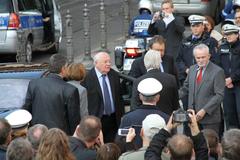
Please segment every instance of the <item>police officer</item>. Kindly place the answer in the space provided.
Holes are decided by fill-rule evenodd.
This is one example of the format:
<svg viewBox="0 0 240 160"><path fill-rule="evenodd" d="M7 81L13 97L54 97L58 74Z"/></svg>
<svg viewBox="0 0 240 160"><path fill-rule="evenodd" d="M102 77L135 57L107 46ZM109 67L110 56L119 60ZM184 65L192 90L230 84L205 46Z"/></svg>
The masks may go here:
<svg viewBox="0 0 240 160"><path fill-rule="evenodd" d="M215 62L216 55L216 51L218 43L215 39L209 36L209 34L205 33L204 30L204 26L203 22L205 21L205 17L198 15L190 15L188 19L190 23L191 26L191 30L192 34L188 37L182 41L176 62L177 67L179 75L179 79L181 84L182 85L188 73L189 69L190 66L194 64L195 64L195 60L193 56L193 48L197 45L201 43L206 44L209 48L211 55L211 61Z"/></svg>
<svg viewBox="0 0 240 160"><path fill-rule="evenodd" d="M235 25L229 24L227 24L223 26L223 32L226 38L226 42L222 44L221 45L218 52L220 62L220 66L224 69L225 75L225 88L223 105L227 129L232 128L240 128L240 49L239 32L239 28Z"/></svg>
<svg viewBox="0 0 240 160"><path fill-rule="evenodd" d="M12 130L12 139L18 138L21 137L25 138L27 134L29 122L32 120L32 115L26 110L22 109L18 109L12 112L8 115L5 118L11 126Z"/></svg>
<svg viewBox="0 0 240 160"><path fill-rule="evenodd" d="M222 11L222 16L224 20L233 21L234 21L234 16L236 12L240 11L240 0L228 0L223 10Z"/></svg>
<svg viewBox="0 0 240 160"><path fill-rule="evenodd" d="M157 79L153 78L147 78L140 81L137 87L137 91L138 90L140 94L139 95L141 102L142 100L142 105L138 106L134 111L129 112L123 116L121 121L120 128L129 128L132 126L140 126L140 129L139 127L135 128L136 132L136 136L134 141L137 147L141 147L142 146L141 139L139 133L141 128L142 122L148 114L156 114L160 115L167 123L169 117L167 114L159 110L156 106L157 102L159 101L160 95L161 94L159 94L163 87L162 85Z"/></svg>
<svg viewBox="0 0 240 160"><path fill-rule="evenodd" d="M152 14L152 3L148 0L141 0L139 3L139 15L135 17L134 18L131 22L129 29L129 35L132 36L141 37L139 38L145 37L149 37L149 35L147 31L148 29L148 27L151 21L152 17L151 12Z"/></svg>

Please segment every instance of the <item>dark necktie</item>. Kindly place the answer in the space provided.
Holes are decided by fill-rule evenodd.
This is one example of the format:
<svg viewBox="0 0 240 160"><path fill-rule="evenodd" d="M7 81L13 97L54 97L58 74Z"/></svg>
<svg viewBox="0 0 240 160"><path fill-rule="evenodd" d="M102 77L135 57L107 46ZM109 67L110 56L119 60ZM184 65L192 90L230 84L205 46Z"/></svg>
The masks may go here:
<svg viewBox="0 0 240 160"><path fill-rule="evenodd" d="M102 75L102 84L104 95L103 94L104 98L104 106L105 112L108 116L109 115L112 113L111 102L110 95L107 84L105 79L106 77L106 75Z"/></svg>
<svg viewBox="0 0 240 160"><path fill-rule="evenodd" d="M197 78L196 79L196 83L199 85L201 83L202 79L202 72L203 68L201 66L198 72Z"/></svg>

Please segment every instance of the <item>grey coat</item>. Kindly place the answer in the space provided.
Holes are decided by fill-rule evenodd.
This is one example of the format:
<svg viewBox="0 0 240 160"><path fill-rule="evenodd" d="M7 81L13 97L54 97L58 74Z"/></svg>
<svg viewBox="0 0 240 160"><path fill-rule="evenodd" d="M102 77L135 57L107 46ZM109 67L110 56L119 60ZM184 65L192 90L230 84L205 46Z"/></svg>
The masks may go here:
<svg viewBox="0 0 240 160"><path fill-rule="evenodd" d="M220 109L221 102L223 101L224 93L225 82L224 71L219 67L211 62L209 62L205 70L204 71L203 78L201 84L197 85L196 84L196 76L198 71L197 70L198 66L196 65L191 66L187 77L182 87L179 92L179 97L181 98L184 96L188 94L189 96L188 100L189 108L195 109L196 113L197 112L202 109L206 110L206 114L204 117L200 122L202 124L208 124L219 123L221 118Z"/></svg>
<svg viewBox="0 0 240 160"><path fill-rule="evenodd" d="M82 118L87 115L88 115L88 105L87 92L86 88L79 84L81 83L77 81L72 80L74 81L68 81L68 83L72 84L74 86L78 89L80 101L80 117L82 117Z"/></svg>

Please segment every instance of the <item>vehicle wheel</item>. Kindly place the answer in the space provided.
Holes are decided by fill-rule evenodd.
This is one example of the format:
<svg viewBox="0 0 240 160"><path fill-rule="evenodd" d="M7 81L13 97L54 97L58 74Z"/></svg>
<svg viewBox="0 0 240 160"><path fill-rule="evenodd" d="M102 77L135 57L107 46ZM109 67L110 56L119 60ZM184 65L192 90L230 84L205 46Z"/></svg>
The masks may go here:
<svg viewBox="0 0 240 160"><path fill-rule="evenodd" d="M25 46L26 60L29 64L32 60L32 42L29 40L28 39Z"/></svg>

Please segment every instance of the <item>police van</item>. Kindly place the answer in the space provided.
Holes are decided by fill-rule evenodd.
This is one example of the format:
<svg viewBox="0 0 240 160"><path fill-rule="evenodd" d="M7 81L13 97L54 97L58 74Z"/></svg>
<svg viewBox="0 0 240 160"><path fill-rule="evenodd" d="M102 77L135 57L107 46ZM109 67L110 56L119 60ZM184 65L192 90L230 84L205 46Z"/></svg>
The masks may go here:
<svg viewBox="0 0 240 160"><path fill-rule="evenodd" d="M58 50L62 35L62 25L61 16L58 8L54 0L1 0L0 7L0 54L16 54L18 47L18 39L17 32L19 29L23 31L24 49L27 61L31 62L32 52L37 50L53 52L57 52Z"/></svg>

